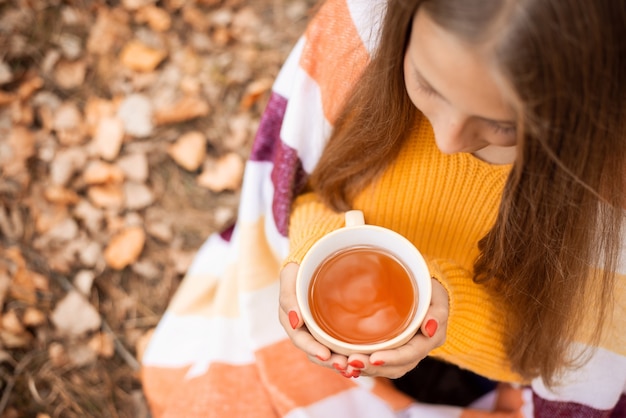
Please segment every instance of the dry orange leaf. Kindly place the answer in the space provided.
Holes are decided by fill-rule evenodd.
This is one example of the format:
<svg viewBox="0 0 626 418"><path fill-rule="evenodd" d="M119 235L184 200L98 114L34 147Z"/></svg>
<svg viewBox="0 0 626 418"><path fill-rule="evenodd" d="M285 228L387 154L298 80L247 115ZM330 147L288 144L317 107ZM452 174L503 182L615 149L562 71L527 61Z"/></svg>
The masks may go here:
<svg viewBox="0 0 626 418"><path fill-rule="evenodd" d="M113 339L109 334L105 333L99 332L92 337L87 344L90 349L97 353L99 357L107 358L111 358L114 353L114 343Z"/></svg>
<svg viewBox="0 0 626 418"><path fill-rule="evenodd" d="M184 134L173 144L168 147L168 153L174 160L177 164L189 171L195 171L201 166L206 156L206 140L205 135L198 131L192 131Z"/></svg>
<svg viewBox="0 0 626 418"><path fill-rule="evenodd" d="M208 115L210 110L209 105L206 100L198 97L187 96L175 102L173 105L156 110L154 114L154 120L157 125L162 125L182 122Z"/></svg>
<svg viewBox="0 0 626 418"><path fill-rule="evenodd" d="M37 300L37 293L40 291L47 291L49 287L48 279L46 277L27 269L25 261L19 249L12 247L5 250L4 254L10 261L14 263L15 267L10 289L10 296L18 300L23 301L29 304L34 304Z"/></svg>
<svg viewBox="0 0 626 418"><path fill-rule="evenodd" d="M96 129L101 119L115 115L117 107L115 103L112 101L93 96L88 98L84 108L86 126L89 134L93 136L96 132Z"/></svg>
<svg viewBox="0 0 626 418"><path fill-rule="evenodd" d="M153 71L163 60L167 55L165 51L159 50L148 46L137 40L132 40L125 45L120 55L120 61L122 65L132 70L140 72L146 72Z"/></svg>
<svg viewBox="0 0 626 418"><path fill-rule="evenodd" d="M80 199L77 193L69 189L56 185L52 185L45 189L44 194L44 198L51 203L63 205L75 205Z"/></svg>
<svg viewBox="0 0 626 418"><path fill-rule="evenodd" d="M120 184L107 184L105 185L98 185L89 187L87 194L89 199L96 207L105 208L121 208L124 202L124 193Z"/></svg>
<svg viewBox="0 0 626 418"><path fill-rule="evenodd" d="M85 60L77 60L73 61L65 60L60 60L55 67L54 74L55 80L58 86L64 89L73 89L82 86L84 82L87 68L87 64Z"/></svg>
<svg viewBox="0 0 626 418"><path fill-rule="evenodd" d="M261 96L265 93L270 90L273 84L273 79L267 78L256 80L247 86L243 97L240 103L240 108L243 110L247 110L258 101Z"/></svg>
<svg viewBox="0 0 626 418"><path fill-rule="evenodd" d="M124 180L124 172L117 166L100 160L90 161L83 173L83 180L87 185L104 184L113 184L122 183Z"/></svg>
<svg viewBox="0 0 626 418"><path fill-rule="evenodd" d="M113 269L120 270L136 261L139 257L143 249L145 242L145 231L140 227L136 226L127 228L112 238L104 252L104 257L107 264Z"/></svg>
<svg viewBox="0 0 626 418"><path fill-rule="evenodd" d="M163 9L153 5L149 5L139 9L136 15L137 22L142 23L147 23L150 27L152 29L157 32L164 32L170 29L171 25L171 18L170 13Z"/></svg>
<svg viewBox="0 0 626 418"><path fill-rule="evenodd" d="M197 184L216 192L220 192L226 190L235 190L240 186L243 175L244 164L240 156L235 153L229 153L222 157L212 164L205 166L204 170L197 178Z"/></svg>

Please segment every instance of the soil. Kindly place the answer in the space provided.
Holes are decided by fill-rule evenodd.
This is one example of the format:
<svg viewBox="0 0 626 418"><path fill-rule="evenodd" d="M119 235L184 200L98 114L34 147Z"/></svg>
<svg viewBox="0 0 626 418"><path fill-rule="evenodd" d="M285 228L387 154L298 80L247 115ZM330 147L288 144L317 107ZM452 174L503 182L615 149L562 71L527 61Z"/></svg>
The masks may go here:
<svg viewBox="0 0 626 418"><path fill-rule="evenodd" d="M275 75L311 16L315 0L0 0L0 417L149 417L138 376L141 353L201 243L212 233L227 227L235 220L243 167Z"/></svg>

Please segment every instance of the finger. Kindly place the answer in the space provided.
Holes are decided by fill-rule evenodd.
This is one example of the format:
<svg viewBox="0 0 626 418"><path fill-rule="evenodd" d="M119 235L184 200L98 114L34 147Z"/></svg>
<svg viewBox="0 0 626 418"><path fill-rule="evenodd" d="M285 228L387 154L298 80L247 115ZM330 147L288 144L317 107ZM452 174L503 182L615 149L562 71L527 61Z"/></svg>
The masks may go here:
<svg viewBox="0 0 626 418"><path fill-rule="evenodd" d="M286 316L288 320L287 323L283 323L283 327L288 330L287 325L292 329L300 328L303 324L302 317L299 310L296 295L296 279L299 266L295 263L287 263L281 271L280 276L280 284L279 303L280 309Z"/></svg>
<svg viewBox="0 0 626 418"><path fill-rule="evenodd" d="M420 328L421 333L431 339L435 338L434 342L439 345L442 345L445 338L445 331L447 327L447 323L449 312L449 298L446 290L439 282L434 279L432 281L432 293L430 306Z"/></svg>
<svg viewBox="0 0 626 418"><path fill-rule="evenodd" d="M287 331L292 343L299 349L307 354L310 358L314 358L319 362L323 362L328 361L331 357L331 351L325 346L320 343L311 335L306 327L301 327L293 330L288 323L288 319L286 319L284 314L281 313L281 322Z"/></svg>

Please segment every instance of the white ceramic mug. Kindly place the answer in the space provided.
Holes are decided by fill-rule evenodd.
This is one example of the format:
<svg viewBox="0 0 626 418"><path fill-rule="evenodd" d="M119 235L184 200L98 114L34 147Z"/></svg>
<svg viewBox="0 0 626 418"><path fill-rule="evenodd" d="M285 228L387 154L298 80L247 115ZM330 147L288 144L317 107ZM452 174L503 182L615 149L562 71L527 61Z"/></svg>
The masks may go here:
<svg viewBox="0 0 626 418"><path fill-rule="evenodd" d="M314 338L334 352L346 355L354 353L368 354L377 351L399 347L409 341L419 329L430 304L432 290L431 277L426 263L422 255L409 240L392 230L378 226L365 224L362 211L353 210L345 213L345 226L326 235L316 242L305 255L299 268L296 281L296 292L298 304L305 324ZM394 337L385 341L369 344L358 344L342 341L330 335L317 324L311 312L309 300L310 283L320 265L330 257L340 252L355 247L372 247L393 256L402 264L413 280L415 298L413 315L405 329Z"/></svg>

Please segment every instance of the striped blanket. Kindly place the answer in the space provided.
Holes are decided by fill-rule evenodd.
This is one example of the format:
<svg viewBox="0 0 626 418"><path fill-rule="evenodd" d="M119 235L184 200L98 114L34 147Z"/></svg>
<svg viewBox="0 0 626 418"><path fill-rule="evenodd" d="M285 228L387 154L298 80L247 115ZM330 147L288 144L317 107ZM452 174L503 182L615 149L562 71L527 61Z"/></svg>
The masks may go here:
<svg viewBox="0 0 626 418"><path fill-rule="evenodd" d="M142 383L155 418L168 417L357 417L361 418L422 417L442 418L483 416L478 411L449 406L421 404L396 390L387 379L366 377L347 379L335 372L313 364L291 344L278 321L278 274L289 247L287 232L291 201L301 190L320 155L343 99L365 65L377 41L376 36L385 7L384 0L330 0L321 8L305 33L295 46L276 80L246 166L237 223L229 230L211 236L201 248L155 332L143 357ZM523 416L533 416L533 392L524 388ZM495 396L490 393L472 406L476 409L491 409ZM622 355L621 368L626 366Z"/></svg>

